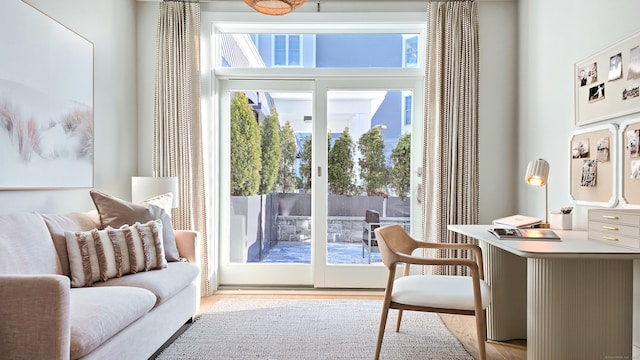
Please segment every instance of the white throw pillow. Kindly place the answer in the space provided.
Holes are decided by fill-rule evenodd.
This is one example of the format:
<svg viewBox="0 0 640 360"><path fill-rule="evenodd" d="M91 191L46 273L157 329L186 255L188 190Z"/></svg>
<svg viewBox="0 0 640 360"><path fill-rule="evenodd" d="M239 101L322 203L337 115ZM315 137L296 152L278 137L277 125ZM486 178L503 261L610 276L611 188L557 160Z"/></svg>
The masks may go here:
<svg viewBox="0 0 640 360"><path fill-rule="evenodd" d="M155 205L161 208L171 217L171 213L173 204L173 194L170 192L163 194L153 197L149 199L145 200L145 203L151 205Z"/></svg>

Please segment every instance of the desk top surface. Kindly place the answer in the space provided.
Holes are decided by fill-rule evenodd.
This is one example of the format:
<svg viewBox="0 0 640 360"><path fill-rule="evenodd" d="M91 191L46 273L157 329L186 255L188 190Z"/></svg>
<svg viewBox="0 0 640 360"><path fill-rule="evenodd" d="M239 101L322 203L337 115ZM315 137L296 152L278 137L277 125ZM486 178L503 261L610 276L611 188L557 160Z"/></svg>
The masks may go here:
<svg viewBox="0 0 640 360"><path fill-rule="evenodd" d="M553 230L560 236L561 241L514 240L510 239L506 240L497 238L488 231L491 225L448 225L448 230L464 235L472 237L480 241L497 247L521 257L532 258L592 258L615 259L640 259L640 249L635 249L612 245L606 243L589 240L587 231Z"/></svg>

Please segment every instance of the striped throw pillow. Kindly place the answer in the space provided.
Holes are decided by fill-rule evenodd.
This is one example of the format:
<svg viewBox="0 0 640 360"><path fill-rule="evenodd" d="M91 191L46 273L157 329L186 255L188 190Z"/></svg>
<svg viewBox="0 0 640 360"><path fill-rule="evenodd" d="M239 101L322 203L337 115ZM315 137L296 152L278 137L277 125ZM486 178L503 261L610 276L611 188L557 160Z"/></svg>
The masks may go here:
<svg viewBox="0 0 640 360"><path fill-rule="evenodd" d="M89 231L71 232L65 232L66 243L69 259L72 287L90 286L97 281L106 281L111 278L118 277L128 274L151 270L160 269L167 266L163 247L162 230L162 222L158 220L153 220L144 224L124 225L117 229L109 227L103 230L94 229Z"/></svg>

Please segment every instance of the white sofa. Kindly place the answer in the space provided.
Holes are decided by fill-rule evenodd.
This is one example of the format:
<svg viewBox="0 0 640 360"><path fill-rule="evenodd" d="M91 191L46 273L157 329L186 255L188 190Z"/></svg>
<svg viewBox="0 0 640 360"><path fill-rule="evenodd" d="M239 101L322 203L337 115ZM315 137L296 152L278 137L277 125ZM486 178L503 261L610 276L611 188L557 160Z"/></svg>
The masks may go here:
<svg viewBox="0 0 640 360"><path fill-rule="evenodd" d="M199 304L199 278L198 233L191 231L175 231L175 243L181 261L168 261L167 267L157 270L143 271L93 283L92 286L71 287L70 265L65 240L65 231L84 231L101 227L100 217L96 211L55 215L32 213L19 213L0 216L0 358L15 359L148 359L178 330L195 315Z"/></svg>

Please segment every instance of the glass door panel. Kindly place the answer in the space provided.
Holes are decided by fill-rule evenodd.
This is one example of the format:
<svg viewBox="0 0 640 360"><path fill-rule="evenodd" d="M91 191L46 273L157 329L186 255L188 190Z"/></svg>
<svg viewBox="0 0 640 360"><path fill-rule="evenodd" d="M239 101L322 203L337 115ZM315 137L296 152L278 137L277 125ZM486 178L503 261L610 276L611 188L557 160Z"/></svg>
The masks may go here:
<svg viewBox="0 0 640 360"><path fill-rule="evenodd" d="M387 270L382 263L373 229L388 224L402 224L409 232L412 216L411 185L416 179L412 178L411 137L416 112L412 105L419 84L412 80L370 80L360 79L356 81L323 79L317 82L317 94L319 113L322 109L325 113L320 116L326 117L326 127L317 131L325 134L325 142L320 146L318 158L325 159L326 177L320 185L325 191L322 199L316 202L325 206L316 208L322 211L325 232L317 236L323 240L316 243L317 263L315 269L316 287L359 288L384 288Z"/></svg>
<svg viewBox="0 0 640 360"><path fill-rule="evenodd" d="M410 198L409 194L410 174L411 109L406 109L407 104L411 104L412 92L399 90L356 90L350 91L334 90L328 92L327 116L328 137L332 143L328 146L328 225L327 242L328 264L369 264L382 262L373 230L381 225L395 223L404 224L409 231L410 215Z"/></svg>
<svg viewBox="0 0 640 360"><path fill-rule="evenodd" d="M269 81L223 81L221 98L221 150L221 189L223 202L220 206L222 217L221 222L225 233L220 244L221 285L312 285L311 256L311 189L303 186L304 178L300 177L303 135L311 133L311 123L305 120L313 116L313 93L310 84L305 82Z"/></svg>

